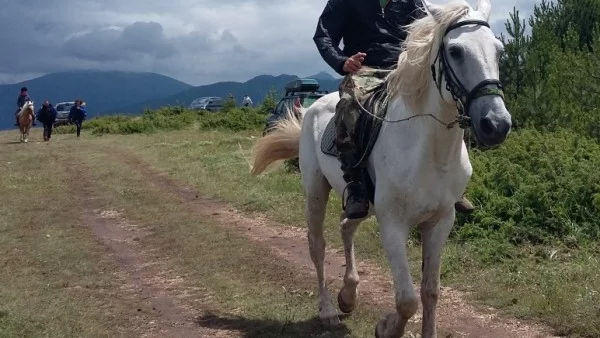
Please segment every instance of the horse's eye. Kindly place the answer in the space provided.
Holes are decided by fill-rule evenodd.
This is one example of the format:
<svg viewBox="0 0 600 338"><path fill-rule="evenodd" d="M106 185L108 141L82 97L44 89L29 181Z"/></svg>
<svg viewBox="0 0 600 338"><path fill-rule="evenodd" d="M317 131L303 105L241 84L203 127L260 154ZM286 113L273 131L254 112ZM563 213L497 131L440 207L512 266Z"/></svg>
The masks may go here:
<svg viewBox="0 0 600 338"><path fill-rule="evenodd" d="M452 58L457 59L461 59L463 55L463 52L461 47L457 46L451 46L449 49L449 54Z"/></svg>

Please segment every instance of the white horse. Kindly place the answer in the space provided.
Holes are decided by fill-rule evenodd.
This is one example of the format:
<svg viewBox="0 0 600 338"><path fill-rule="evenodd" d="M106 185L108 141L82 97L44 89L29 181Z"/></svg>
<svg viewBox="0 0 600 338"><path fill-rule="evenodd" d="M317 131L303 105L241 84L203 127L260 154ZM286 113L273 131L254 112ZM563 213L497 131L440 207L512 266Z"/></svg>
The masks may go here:
<svg viewBox="0 0 600 338"><path fill-rule="evenodd" d="M17 115L17 119L19 127L20 133L20 142L24 142L27 143L30 129L35 118L35 114L34 105L32 101L26 101L25 103Z"/></svg>
<svg viewBox="0 0 600 338"><path fill-rule="evenodd" d="M421 234L423 251L421 297L423 307L422 338L436 338L436 311L440 288L441 253L455 220L454 202L460 199L472 174L472 168L463 138L465 121L469 122L479 143L485 146L501 145L509 134L512 122L504 103L499 76L499 61L503 46L490 29L488 22L491 6L489 0L479 0L477 11L464 2L456 2L443 5L425 4L427 15L408 26L408 35L396 69L388 76L388 93L390 97L386 118L376 143L368 159L368 171L375 184L374 204L370 209L377 219L384 248L389 261L394 282L396 311L383 317L376 326L376 337L402 337L407 321L417 312L419 302L410 272L406 246L410 230L417 226ZM291 117L281 122L270 134L258 141L255 147L254 175L261 173L273 162L298 156L306 202L305 208L310 254L317 272L319 293L319 316L325 324L338 325L340 320L325 282L324 269L325 242L323 224L329 193L332 188L341 195L346 185L337 159L321 153L320 144L326 126L334 114L339 93L332 93L316 101L303 115L302 123ZM342 219L341 233L345 250L346 266L344 284L337 297L340 311L348 313L355 309L359 279L354 257L353 236L361 220Z"/></svg>

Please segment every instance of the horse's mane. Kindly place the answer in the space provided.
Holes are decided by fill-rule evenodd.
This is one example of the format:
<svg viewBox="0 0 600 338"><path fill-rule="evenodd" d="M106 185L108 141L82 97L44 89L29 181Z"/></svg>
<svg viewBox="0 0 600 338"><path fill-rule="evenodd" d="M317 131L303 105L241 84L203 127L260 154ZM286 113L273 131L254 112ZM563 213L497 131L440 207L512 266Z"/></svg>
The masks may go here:
<svg viewBox="0 0 600 338"><path fill-rule="evenodd" d="M424 96L432 79L430 64L430 58L432 51L436 52L444 33L449 26L463 17L471 10L471 6L463 0L442 5L438 5L439 11L435 17L430 13L406 26L408 31L407 37L402 45L404 52L400 54L397 68L389 75L388 90L391 97L401 95L408 107L418 111L423 102Z"/></svg>
<svg viewBox="0 0 600 338"><path fill-rule="evenodd" d="M18 114L19 117L26 113L27 112L32 115L34 114L33 102L29 101L27 101Z"/></svg>

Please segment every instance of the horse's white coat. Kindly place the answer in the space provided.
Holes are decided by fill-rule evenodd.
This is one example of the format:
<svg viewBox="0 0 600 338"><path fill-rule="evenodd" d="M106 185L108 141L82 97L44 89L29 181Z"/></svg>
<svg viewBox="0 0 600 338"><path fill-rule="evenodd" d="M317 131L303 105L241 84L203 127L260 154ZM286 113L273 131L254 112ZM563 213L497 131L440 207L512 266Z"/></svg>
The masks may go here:
<svg viewBox="0 0 600 338"><path fill-rule="evenodd" d="M454 203L462 197L473 170L463 141L464 131L456 127L451 129L429 117L423 116L400 123L384 123L379 136L368 161L368 169L376 185L375 207L371 206L371 213L375 215L379 224L383 246L389 260L395 288L396 312L387 315L376 325L376 337L402 337L407 322L418 310L418 297L414 289L407 258L406 245L410 230L417 226L421 232L423 247L423 278L421 284L421 298L423 305L422 338L437 337L435 316L440 283L441 252L455 220ZM500 48L497 40L488 27L471 25L459 27L443 37L446 27L457 20L470 19L488 19L490 7L489 0L480 0L478 6L483 12L476 12L466 3L453 3L445 5L427 5L429 16L410 25L406 46L408 53L400 57L398 68L391 76L390 88L392 97L388 107L387 120L397 120L420 114L432 114L442 121L452 122L456 115L456 104L444 87L441 93L433 81L429 70L435 58L439 44L443 40L446 48L461 48L463 58L450 60L451 67L468 91L485 79L498 79L498 57ZM299 156L306 202L306 213L310 251L317 273L319 293L319 315L325 324L339 324L339 318L326 285L324 274L325 241L323 231L323 222L330 189L341 195L346 185L338 160L322 153L320 149L321 139L326 126L334 114L340 94L332 93L320 99L303 113L302 125L293 119L282 122L273 133L261 139L255 147L257 153L253 174L261 173L272 161ZM510 129L510 117L501 98L493 96L484 96L473 101L469 114L472 119L475 134L480 142L489 145L502 143ZM343 287L337 296L341 311L350 312L355 308L359 279L354 258L353 235L361 220L344 220L340 223L347 264ZM481 126L484 119L488 120L487 129Z"/></svg>

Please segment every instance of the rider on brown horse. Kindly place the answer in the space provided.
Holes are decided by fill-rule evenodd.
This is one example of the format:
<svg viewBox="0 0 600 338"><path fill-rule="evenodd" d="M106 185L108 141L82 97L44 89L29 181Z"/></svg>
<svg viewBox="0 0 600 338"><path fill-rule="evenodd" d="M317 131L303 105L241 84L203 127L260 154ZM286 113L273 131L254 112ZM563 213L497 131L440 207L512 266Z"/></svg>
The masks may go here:
<svg viewBox="0 0 600 338"><path fill-rule="evenodd" d="M18 115L18 114L21 110L27 101L32 101L28 93L28 91L27 87L22 87L19 95L17 101L17 109L15 113L15 126L19 126ZM33 122L33 126L36 126L35 122Z"/></svg>

